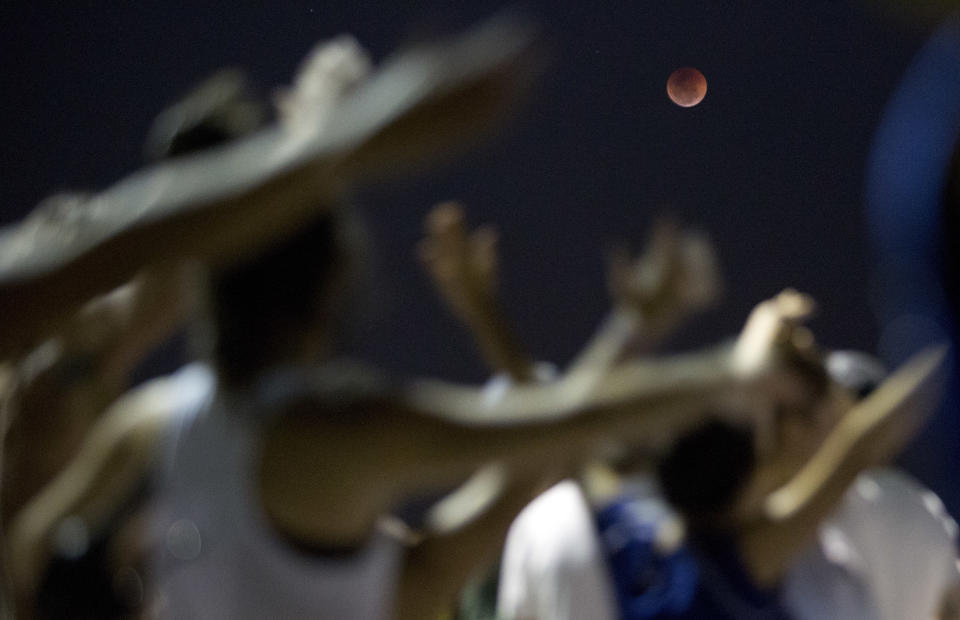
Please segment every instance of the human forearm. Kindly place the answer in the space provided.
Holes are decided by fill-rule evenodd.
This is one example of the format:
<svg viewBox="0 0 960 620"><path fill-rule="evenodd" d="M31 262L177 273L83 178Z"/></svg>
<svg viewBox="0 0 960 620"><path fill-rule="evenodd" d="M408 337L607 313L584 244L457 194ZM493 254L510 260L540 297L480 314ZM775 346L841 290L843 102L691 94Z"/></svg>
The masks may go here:
<svg viewBox="0 0 960 620"><path fill-rule="evenodd" d="M517 383L526 383L534 380L534 365L532 360L517 340L499 304L490 299L482 308L478 308L471 316L464 317L464 322L468 326L486 364L494 371L504 373Z"/></svg>
<svg viewBox="0 0 960 620"><path fill-rule="evenodd" d="M468 411L462 402L453 407L450 393L434 395L441 400L413 390L406 406L417 414L405 418L396 430L396 442L410 450L410 476L404 484L456 484L486 462L500 460L520 471L542 470L592 457L612 445L648 448L654 452L667 445L678 433L695 424L710 411L710 403L743 386L740 377L725 364L725 348L696 356L680 356L654 364L637 362L618 368L602 386L586 396L559 384L536 387L517 387L494 405L496 417L489 416L489 411ZM482 398L473 404L483 406ZM449 387L434 386L443 391Z"/></svg>
<svg viewBox="0 0 960 620"><path fill-rule="evenodd" d="M749 371L740 370L731 364L731 347L724 345L698 353L634 361L619 365L597 380L583 381L578 376L567 376L547 385L517 385L493 401L483 391L430 380L413 381L402 391L401 398L406 407L425 416L464 426L505 427L550 423L577 416L589 409L597 412L622 408L630 409L637 418L646 407L673 400L680 401L701 399L707 393L715 393L741 384Z"/></svg>
<svg viewBox="0 0 960 620"><path fill-rule="evenodd" d="M538 477L507 480L500 490L499 495L493 504L485 508L481 514L454 530L429 535L408 553L399 587L396 620L418 620L437 617L442 611L451 607L470 577L494 562L501 551L506 534L517 513L544 488L542 480Z"/></svg>
<svg viewBox="0 0 960 620"><path fill-rule="evenodd" d="M622 249L611 254L608 272L608 284L614 303L613 309L584 350L570 366L570 373L600 374L619 360L633 347L650 349L671 332L686 318L712 304L719 294L720 278L712 246L705 236L689 231L680 231L669 220L661 220L654 229L644 254L635 259Z"/></svg>
<svg viewBox="0 0 960 620"><path fill-rule="evenodd" d="M643 318L636 312L624 307L616 307L605 319L587 344L570 365L567 372L568 375L589 374L599 377L614 365L634 342L643 339Z"/></svg>
<svg viewBox="0 0 960 620"><path fill-rule="evenodd" d="M156 449L156 441L164 425L164 417L148 412L119 410L96 427L75 459L13 518L6 533L12 578L21 596L30 596L37 585L50 558L54 554L57 529L68 518L76 518L90 537L96 536L148 472Z"/></svg>
<svg viewBox="0 0 960 620"><path fill-rule="evenodd" d="M506 374L516 383L533 380L532 362L511 331L498 295L498 236L492 226L483 226L468 232L463 206L455 202L445 202L434 206L425 218L425 235L417 247L418 258L447 307L471 332L485 361L493 371Z"/></svg>
<svg viewBox="0 0 960 620"><path fill-rule="evenodd" d="M838 495L837 487L844 488L864 469L882 464L894 457L923 425L938 401L942 388L944 347L931 347L917 354L901 367L874 392L845 415L804 468L786 485L771 495L765 503L765 512L771 520L788 519L805 510L814 510L827 498Z"/></svg>
<svg viewBox="0 0 960 620"><path fill-rule="evenodd" d="M726 360L727 348L694 355L680 356L656 362L636 362L617 369L598 389L584 395L561 384L515 387L496 403L488 403L484 391L433 382L414 383L396 394L362 400L335 414L323 400L302 403L303 411L279 417L267 431L261 455L260 489L268 512L277 527L296 538L348 545L364 538L378 517L404 498L461 483L482 465L499 460L524 475L589 457L610 443L645 444L666 442L705 414L705 403L743 384Z"/></svg>
<svg viewBox="0 0 960 620"><path fill-rule="evenodd" d="M745 559L759 582L769 584L778 580L796 555L814 535L821 522L838 506L849 487L864 470L883 464L896 455L922 426L938 402L942 377L943 349L931 348L916 355L899 369L872 394L847 413L804 467L786 484L765 498L761 517L744 528L741 538Z"/></svg>

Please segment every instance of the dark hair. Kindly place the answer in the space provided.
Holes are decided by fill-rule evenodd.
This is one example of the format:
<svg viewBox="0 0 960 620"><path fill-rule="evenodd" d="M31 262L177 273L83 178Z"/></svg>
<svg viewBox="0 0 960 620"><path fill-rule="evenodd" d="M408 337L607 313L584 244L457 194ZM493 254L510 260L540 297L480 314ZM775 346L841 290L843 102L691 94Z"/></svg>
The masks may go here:
<svg viewBox="0 0 960 620"><path fill-rule="evenodd" d="M211 284L212 309L217 333L214 360L220 374L227 382L246 383L266 366L284 361L308 334L311 326L331 323L336 310L336 295L330 289L340 289L348 259L341 235L338 215L334 213L321 216L286 240L270 247L261 254L214 275Z"/></svg>
<svg viewBox="0 0 960 620"><path fill-rule="evenodd" d="M694 525L710 521L713 517L718 517L730 507L756 466L753 430L748 427L735 425L718 419L714 419L681 437L657 466L657 474L665 498Z"/></svg>
<svg viewBox="0 0 960 620"><path fill-rule="evenodd" d="M330 212L317 218L283 241L214 275L211 282L211 294L216 332L214 361L223 379L234 383L248 382L266 365L282 361L306 335L307 328L319 321L329 321L332 308L327 290L346 263L345 244L341 238L341 215ZM169 159L210 149L246 135L261 127L265 118L265 105L253 96L250 85L241 71L230 69L215 73L158 116L148 137L146 148L148 159Z"/></svg>

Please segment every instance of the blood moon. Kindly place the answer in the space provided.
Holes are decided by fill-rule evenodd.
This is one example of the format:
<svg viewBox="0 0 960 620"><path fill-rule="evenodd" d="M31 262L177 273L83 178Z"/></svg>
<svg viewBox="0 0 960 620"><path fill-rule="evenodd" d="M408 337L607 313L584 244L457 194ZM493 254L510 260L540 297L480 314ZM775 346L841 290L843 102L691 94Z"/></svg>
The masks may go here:
<svg viewBox="0 0 960 620"><path fill-rule="evenodd" d="M683 67L675 70L669 77L667 81L667 94L674 103L682 107L692 107L701 102L707 93L707 82L703 74L697 69L690 67Z"/></svg>

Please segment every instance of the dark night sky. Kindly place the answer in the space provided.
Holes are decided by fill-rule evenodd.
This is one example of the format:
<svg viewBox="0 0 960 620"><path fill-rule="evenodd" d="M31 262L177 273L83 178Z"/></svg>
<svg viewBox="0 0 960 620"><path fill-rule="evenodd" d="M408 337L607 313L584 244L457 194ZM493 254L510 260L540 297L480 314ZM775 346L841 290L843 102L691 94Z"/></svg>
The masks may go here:
<svg viewBox="0 0 960 620"><path fill-rule="evenodd" d="M539 0L524 7L543 24L551 55L550 67L533 101L507 133L469 156L405 183L364 190L359 197L372 231L377 281L370 309L358 324L363 355L396 371L479 381L485 376L467 337L440 307L411 255L425 211L434 202L455 197L467 202L472 223L492 221L502 228L503 295L523 341L541 359L568 361L607 309L602 251L617 239L639 245L656 213L673 212L682 222L707 229L716 242L727 281L724 303L686 330L672 346L690 347L735 333L753 304L788 285L813 294L822 308L813 326L821 341L830 346L875 350L879 333L869 301L871 262L863 225L864 170L873 134L886 101L926 35L852 0L691 0L580 2ZM313 42L344 32L353 33L379 59L405 40L463 26L494 13L502 4L486 0L327 3L312 1L209 3L144 0L133 2L37 2L4 2L0 60L3 64L0 223L18 218L52 190L102 188L140 165L142 139L155 112L212 71L226 65L244 66L263 90L288 81ZM690 110L674 106L665 95L665 80L674 68L697 66L709 80L705 102Z"/></svg>
<svg viewBox="0 0 960 620"><path fill-rule="evenodd" d="M728 282L725 302L681 337L679 345L692 345L734 332L752 303L788 285L813 293L823 308L814 328L829 345L874 348L877 330L867 303L868 262L861 222L864 161L883 105L923 36L850 1L756 2L672 0L668 2L530 3L525 7L542 22L551 50L551 66L536 97L507 134L473 155L405 184L365 192L361 198L374 234L379 274L375 307L365 325L367 354L396 369L479 380L483 373L454 322L441 313L411 257L423 213L432 202L453 197L467 201L473 222L493 221L502 228L505 297L525 342L539 357L559 361L569 359L605 310L602 251L616 240L640 244L652 216L666 211L713 234ZM491 2L327 3L292 0L278 3L237 3L228 11L214 4L150 1L115 3L110 11L95 3L7 3L2 52L4 83L2 217L10 222L54 189L102 187L139 166L142 138L155 112L209 72L224 65L244 66L264 89L287 81L313 41L350 31L379 58L406 39L467 24L494 12L501 5ZM701 68L710 83L706 100L691 110L672 105L663 93L667 75L683 64Z"/></svg>

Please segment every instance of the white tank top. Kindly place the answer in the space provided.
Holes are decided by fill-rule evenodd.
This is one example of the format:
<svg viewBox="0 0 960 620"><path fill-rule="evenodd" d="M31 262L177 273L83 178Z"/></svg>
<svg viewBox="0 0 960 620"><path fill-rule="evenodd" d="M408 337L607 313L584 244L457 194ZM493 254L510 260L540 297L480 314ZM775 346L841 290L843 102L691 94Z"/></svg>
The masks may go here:
<svg viewBox="0 0 960 620"><path fill-rule="evenodd" d="M171 439L171 459L163 481L161 506L158 522L162 550L157 565L158 605L163 616L179 620L252 619L386 620L391 614L394 592L400 567L401 543L383 533L376 534L367 546L345 556L328 557L301 551L278 537L268 524L256 497L254 468L261 420L252 400L218 392L210 370L195 364L177 373L173 381L180 393L192 395L183 399L178 426Z"/></svg>
<svg viewBox="0 0 960 620"><path fill-rule="evenodd" d="M819 620L823 618L841 618L845 620L920 620L933 617L945 590L958 581L957 526L937 496L901 471L882 468L863 472L847 492L841 505L820 527L817 543L796 561L785 581L784 592L788 605L799 620Z"/></svg>

